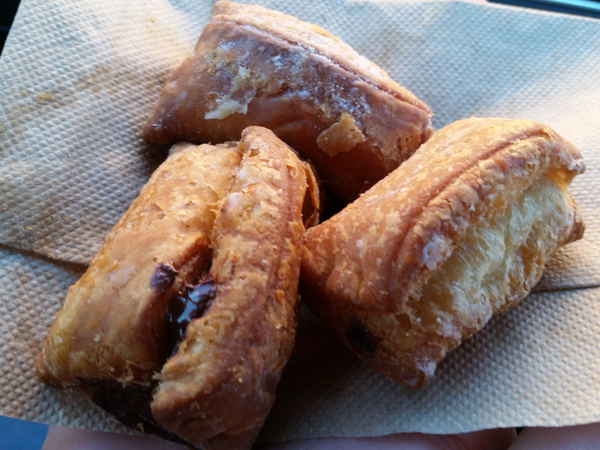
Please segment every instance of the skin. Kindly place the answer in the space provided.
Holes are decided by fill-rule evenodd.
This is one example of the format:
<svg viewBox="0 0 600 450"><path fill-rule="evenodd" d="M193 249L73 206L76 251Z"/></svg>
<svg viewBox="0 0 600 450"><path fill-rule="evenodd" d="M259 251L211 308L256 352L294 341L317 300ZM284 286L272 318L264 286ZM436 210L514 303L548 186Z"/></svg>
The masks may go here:
<svg viewBox="0 0 600 450"><path fill-rule="evenodd" d="M538 428L534 427L525 429L517 437L514 429L487 430L457 435L426 435L418 433L397 434L373 438L329 438L300 440L277 445L259 446L256 450L378 450L554 450L596 450L600 441L600 423L560 428ZM50 426L47 437L41 450L185 450L185 447L146 437L139 437L54 426Z"/></svg>

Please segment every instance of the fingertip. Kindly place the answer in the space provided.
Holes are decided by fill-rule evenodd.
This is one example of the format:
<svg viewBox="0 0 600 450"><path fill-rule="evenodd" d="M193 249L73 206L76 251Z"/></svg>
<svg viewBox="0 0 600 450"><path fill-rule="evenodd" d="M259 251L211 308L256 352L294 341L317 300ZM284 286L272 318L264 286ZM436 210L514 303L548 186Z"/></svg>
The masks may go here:
<svg viewBox="0 0 600 450"><path fill-rule="evenodd" d="M50 426L46 438L41 450L187 450L185 447L164 441L157 438L142 436L134 436L121 434L79 429L60 426Z"/></svg>

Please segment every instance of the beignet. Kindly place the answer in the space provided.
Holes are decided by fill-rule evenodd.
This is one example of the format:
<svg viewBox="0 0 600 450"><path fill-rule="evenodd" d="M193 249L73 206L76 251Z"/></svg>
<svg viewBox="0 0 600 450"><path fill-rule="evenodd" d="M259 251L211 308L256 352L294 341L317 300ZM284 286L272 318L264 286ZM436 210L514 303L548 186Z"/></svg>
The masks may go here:
<svg viewBox="0 0 600 450"><path fill-rule="evenodd" d="M297 287L300 267L300 241L304 229L301 212L307 188L305 168L290 149L265 128L251 127L244 131L241 142L212 145L177 144L168 160L159 167L133 204L106 238L86 273L69 291L62 310L58 314L37 363L38 378L47 383L84 387L94 401L127 425L185 444L210 449L250 448L274 400L276 385L293 347L298 311Z"/></svg>
<svg viewBox="0 0 600 450"><path fill-rule="evenodd" d="M307 231L304 240L300 290L303 299L312 310L334 328L339 338L367 363L406 387L420 388L433 376L437 363L451 350L483 327L493 315L523 299L539 280L546 262L559 246L582 237L584 228L579 212L567 189L572 177L584 171L584 163L578 150L546 126L532 121L472 118L456 122L440 130L405 163L333 218Z"/></svg>
<svg viewBox="0 0 600 450"><path fill-rule="evenodd" d="M385 72L337 38L319 27L258 6L222 1L214 5L210 22L203 31L192 56L184 61L161 92L160 98L144 128L142 136L147 141L164 144L184 140L192 142L220 142L236 139L244 128L251 125L259 125L268 128L303 156L313 162L329 191L343 201L351 201L409 157L432 133L431 112L427 105L389 78Z"/></svg>

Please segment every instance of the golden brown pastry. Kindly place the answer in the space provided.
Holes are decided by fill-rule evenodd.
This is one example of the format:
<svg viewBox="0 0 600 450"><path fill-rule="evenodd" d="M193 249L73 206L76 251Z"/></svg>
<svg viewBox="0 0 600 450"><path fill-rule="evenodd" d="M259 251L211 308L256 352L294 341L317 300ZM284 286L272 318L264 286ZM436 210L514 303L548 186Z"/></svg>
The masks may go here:
<svg viewBox="0 0 600 450"><path fill-rule="evenodd" d="M334 328L339 338L367 363L408 388L421 388L433 375L437 364L447 353L484 326L493 314L516 304L527 295L540 278L545 263L559 246L582 237L584 228L577 207L566 189L572 178L585 170L579 151L546 126L530 121L472 118L456 122L440 130L405 163L340 213L305 233L300 288L302 297L312 310Z"/></svg>
<svg viewBox="0 0 600 450"><path fill-rule="evenodd" d="M432 133L430 108L412 94L390 79L386 73L334 36L319 27L261 7L222 1L214 4L211 20L200 36L193 55L182 63L163 90L161 96L143 130L143 139L163 144L184 140L192 142L220 142L235 139L246 126L259 125L268 128L315 165L326 188L343 201L351 201L409 157Z"/></svg>
<svg viewBox="0 0 600 450"><path fill-rule="evenodd" d="M126 424L180 443L208 449L250 448L274 401L275 387L293 347L298 311L297 288L300 266L299 244L304 230L301 213L307 185L304 166L290 149L265 128L251 127L243 132L242 141L214 146L177 145L106 239L84 276L70 289L62 310L58 314L36 365L39 378L46 383L83 386L97 403Z"/></svg>

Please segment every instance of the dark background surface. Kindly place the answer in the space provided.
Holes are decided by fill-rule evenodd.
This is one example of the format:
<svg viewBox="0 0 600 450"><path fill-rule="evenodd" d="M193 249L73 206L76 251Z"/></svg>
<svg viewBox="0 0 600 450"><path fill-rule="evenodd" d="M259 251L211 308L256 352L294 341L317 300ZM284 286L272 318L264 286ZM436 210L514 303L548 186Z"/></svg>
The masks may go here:
<svg viewBox="0 0 600 450"><path fill-rule="evenodd" d="M19 0L0 0L0 51L1 53L5 41L17 10L19 5Z"/></svg>
<svg viewBox="0 0 600 450"><path fill-rule="evenodd" d="M574 3L570 2L570 0L488 0L489 2L529 8L541 9L554 12L583 16L600 19L600 0L578 0Z"/></svg>
<svg viewBox="0 0 600 450"><path fill-rule="evenodd" d="M47 434L48 426L0 416L0 450L40 450Z"/></svg>

